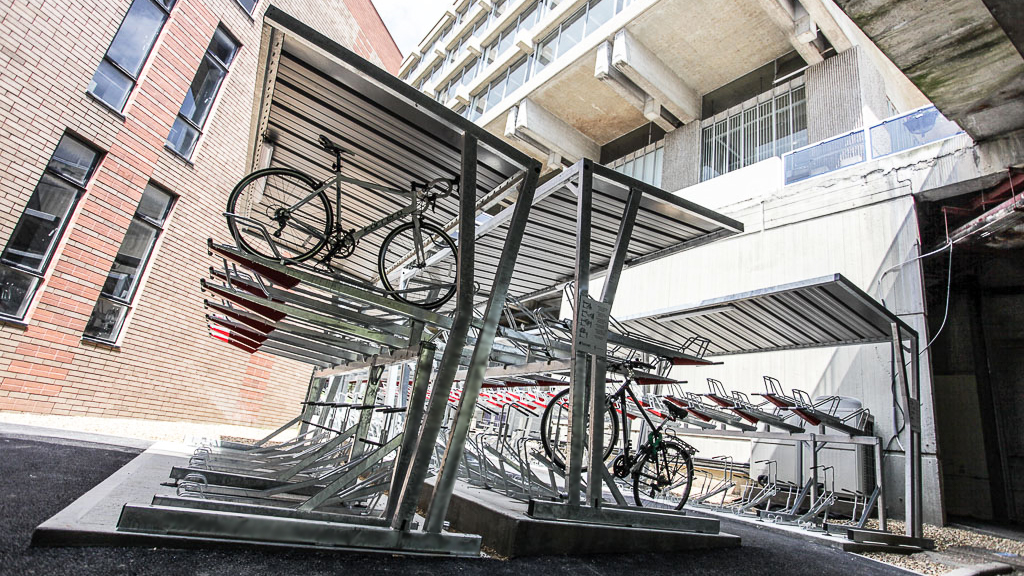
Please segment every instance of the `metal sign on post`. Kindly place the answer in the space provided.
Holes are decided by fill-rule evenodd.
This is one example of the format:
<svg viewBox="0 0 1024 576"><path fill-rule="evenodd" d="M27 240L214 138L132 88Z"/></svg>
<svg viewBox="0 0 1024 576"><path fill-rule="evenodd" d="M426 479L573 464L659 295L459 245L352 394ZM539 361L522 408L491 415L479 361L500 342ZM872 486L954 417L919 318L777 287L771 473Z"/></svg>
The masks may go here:
<svg viewBox="0 0 1024 576"><path fill-rule="evenodd" d="M585 294L581 299L578 323L576 328L577 336L577 351L584 353L591 354L598 357L606 357L607 339L611 305L594 299Z"/></svg>

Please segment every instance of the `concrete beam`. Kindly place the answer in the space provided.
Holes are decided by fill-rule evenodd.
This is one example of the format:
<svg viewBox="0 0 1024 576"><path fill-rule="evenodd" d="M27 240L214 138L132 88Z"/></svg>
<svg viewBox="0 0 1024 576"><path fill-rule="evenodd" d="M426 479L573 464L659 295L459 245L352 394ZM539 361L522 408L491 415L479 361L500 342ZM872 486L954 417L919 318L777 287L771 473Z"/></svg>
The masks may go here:
<svg viewBox="0 0 1024 576"><path fill-rule="evenodd" d="M813 21L835 49L837 53L845 51L853 47L853 44L824 3L832 0L802 0L801 4Z"/></svg>
<svg viewBox="0 0 1024 576"><path fill-rule="evenodd" d="M801 41L800 36L809 37L807 33L814 22L803 21L802 25L803 31L798 36L797 25L799 20L810 17L800 4L795 0L757 0L765 12L776 24L786 36L790 43L808 65L813 65L823 61L820 48L813 42L807 42Z"/></svg>
<svg viewBox="0 0 1024 576"><path fill-rule="evenodd" d="M645 46L631 35L626 29L622 29L615 36L612 53L612 65L631 81L683 123L699 118L701 101L697 92L680 79L666 64Z"/></svg>
<svg viewBox="0 0 1024 576"><path fill-rule="evenodd" d="M527 98L511 109L506 122L505 136L519 140L528 144L550 158L552 153L572 162L585 158L600 158L600 146L570 125L531 100Z"/></svg>
<svg viewBox="0 0 1024 576"><path fill-rule="evenodd" d="M612 65L613 44L607 41L598 46L596 54L595 77L616 92L621 98L641 112L650 120L667 132L675 129L676 125L668 119L664 118L661 113L661 104L654 99Z"/></svg>

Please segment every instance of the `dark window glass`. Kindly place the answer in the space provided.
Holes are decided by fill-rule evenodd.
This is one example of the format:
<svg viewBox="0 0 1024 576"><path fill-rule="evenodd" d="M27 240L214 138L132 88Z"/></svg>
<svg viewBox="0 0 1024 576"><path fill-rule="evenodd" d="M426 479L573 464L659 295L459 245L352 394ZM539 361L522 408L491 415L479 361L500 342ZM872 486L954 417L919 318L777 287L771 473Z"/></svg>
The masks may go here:
<svg viewBox="0 0 1024 576"><path fill-rule="evenodd" d="M208 50L208 52L218 59L225 66L230 66L237 51L238 45L223 29L218 28L215 32Z"/></svg>
<svg viewBox="0 0 1024 576"><path fill-rule="evenodd" d="M191 156L221 84L226 76L227 70L238 49L238 44L222 29L218 27L187 93L178 115L168 137L168 146L181 155L187 157Z"/></svg>
<svg viewBox="0 0 1024 576"><path fill-rule="evenodd" d="M89 86L89 92L118 111L122 110L134 85L134 80L119 70L110 63L104 59L100 64Z"/></svg>
<svg viewBox="0 0 1024 576"><path fill-rule="evenodd" d="M208 55L202 61L195 77L186 95L180 111L181 115L191 120L194 125L201 126L205 121L221 83L226 75L226 70L217 65L212 57Z"/></svg>
<svg viewBox="0 0 1024 576"><path fill-rule="evenodd" d="M112 107L120 111L123 107L162 28L174 3L174 0L134 0L112 41L89 86L89 92Z"/></svg>
<svg viewBox="0 0 1024 576"><path fill-rule="evenodd" d="M258 0L238 0L239 4L249 13L251 14Z"/></svg>
<svg viewBox="0 0 1024 576"><path fill-rule="evenodd" d="M0 315L20 319L24 317L28 306L39 282L39 278L0 264Z"/></svg>
<svg viewBox="0 0 1024 576"><path fill-rule="evenodd" d="M79 197L79 190L65 181L50 174L44 174L29 201L24 212L7 244L3 257L6 261L15 263L38 272L42 272L50 250L55 244L64 226L67 217Z"/></svg>
<svg viewBox="0 0 1024 576"><path fill-rule="evenodd" d="M99 161L100 153L73 137L66 135L60 141L11 235L0 257L4 264L0 266L0 315L22 318L57 245L66 227L67 221L77 202L84 192L84 187Z"/></svg>
<svg viewBox="0 0 1024 576"><path fill-rule="evenodd" d="M172 195L150 184L144 191L134 218L131 222L109 272L84 333L85 337L110 342L116 341L138 286L140 277L144 270L173 202Z"/></svg>
<svg viewBox="0 0 1024 576"><path fill-rule="evenodd" d="M101 297L96 304L85 329L84 335L89 338L109 342L115 342L128 309L128 308Z"/></svg>

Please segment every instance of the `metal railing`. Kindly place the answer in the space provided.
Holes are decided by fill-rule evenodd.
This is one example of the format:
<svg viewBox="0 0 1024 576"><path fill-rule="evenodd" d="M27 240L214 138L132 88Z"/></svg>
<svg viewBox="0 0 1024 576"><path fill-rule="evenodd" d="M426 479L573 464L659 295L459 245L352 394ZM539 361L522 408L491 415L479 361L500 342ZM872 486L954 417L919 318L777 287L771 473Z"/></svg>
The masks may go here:
<svg viewBox="0 0 1024 576"><path fill-rule="evenodd" d="M927 106L883 121L873 126L857 129L833 138L798 149L783 155L784 167L784 184L788 185L870 160L894 154L952 137L962 132L957 124L947 119L933 106Z"/></svg>

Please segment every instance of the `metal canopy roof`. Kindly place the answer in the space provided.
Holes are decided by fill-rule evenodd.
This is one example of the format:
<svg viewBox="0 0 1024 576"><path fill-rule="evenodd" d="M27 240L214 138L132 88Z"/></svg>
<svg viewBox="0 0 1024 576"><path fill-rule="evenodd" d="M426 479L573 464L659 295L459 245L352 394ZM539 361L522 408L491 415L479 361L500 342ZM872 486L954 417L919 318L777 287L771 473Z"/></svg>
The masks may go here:
<svg viewBox="0 0 1024 576"><path fill-rule="evenodd" d="M463 134L471 134L480 139L477 154L477 199L535 162L531 158L323 35L273 5L266 10L263 48L265 67L261 75L261 101L254 120L256 138L250 156L252 168L258 168L265 141L274 145L270 166L292 167L322 179L328 177L333 158L316 143L321 133L339 145L355 152L355 157L342 157L346 176L408 191L410 183L460 176ZM346 184L343 188L342 214L346 228L359 228L408 204L403 197ZM334 266L366 282L375 279L377 250L390 228L386 227L364 238L350 259L333 261ZM427 216L440 225L457 217L457 200L451 196L439 202L435 213Z"/></svg>
<svg viewBox="0 0 1024 576"><path fill-rule="evenodd" d="M592 210L592 243L591 264L594 271L601 272L609 264L630 189L641 190L643 195L630 241L626 265L634 265L742 231L743 224L585 159L538 188L509 291L510 296L519 297L556 286L574 278L576 262L577 197L572 189L585 171L592 170L593 205ZM501 223L477 238L477 269L484 279L491 277L501 252L507 226ZM511 214L498 214L496 221Z"/></svg>
<svg viewBox="0 0 1024 576"><path fill-rule="evenodd" d="M619 320L632 332L668 342L679 341L694 335L711 339L707 356L713 356L803 348L891 342L893 337L892 324L897 322L904 331L917 335L912 329L891 312L840 274L703 301L695 305L681 306Z"/></svg>

